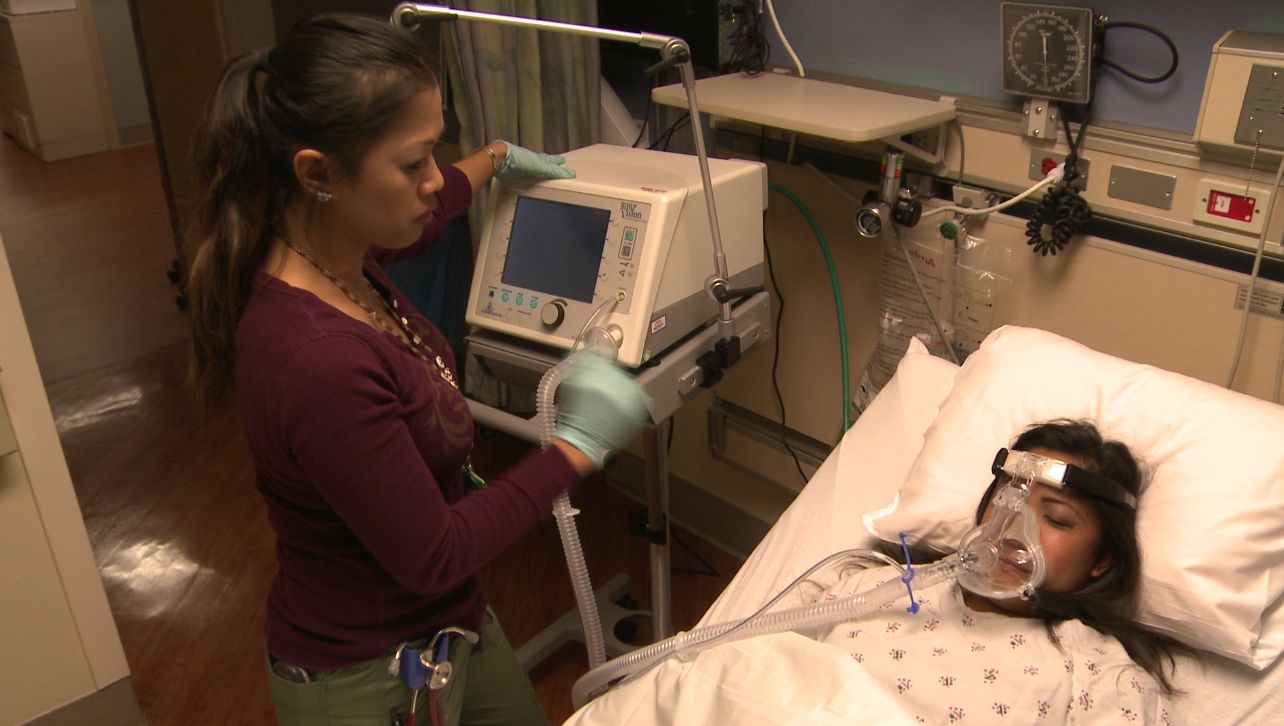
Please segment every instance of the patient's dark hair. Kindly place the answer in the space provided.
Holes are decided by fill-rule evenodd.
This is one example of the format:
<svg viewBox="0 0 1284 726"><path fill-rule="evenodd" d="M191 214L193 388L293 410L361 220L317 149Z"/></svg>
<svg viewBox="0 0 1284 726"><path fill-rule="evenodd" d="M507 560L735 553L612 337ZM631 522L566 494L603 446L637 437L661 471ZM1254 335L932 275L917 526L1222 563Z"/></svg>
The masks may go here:
<svg viewBox="0 0 1284 726"><path fill-rule="evenodd" d="M1078 619L1097 630L1120 641L1134 661L1157 679L1167 694L1175 693L1167 671L1175 667L1175 652L1193 653L1190 648L1168 637L1145 629L1136 623L1139 604L1141 577L1141 559L1135 512L1090 496L1079 495L1067 489L1077 499L1094 510L1099 518L1102 533L1097 554L1110 556L1111 565L1106 572L1072 595L1079 609ZM1020 434L1010 447L1014 450L1027 451L1036 448L1064 454L1077 460L1083 468L1113 480L1135 495L1139 495L1143 476L1139 465L1126 444L1104 438L1092 422L1058 419L1032 425ZM979 523L994 491L993 485L980 502L975 518Z"/></svg>

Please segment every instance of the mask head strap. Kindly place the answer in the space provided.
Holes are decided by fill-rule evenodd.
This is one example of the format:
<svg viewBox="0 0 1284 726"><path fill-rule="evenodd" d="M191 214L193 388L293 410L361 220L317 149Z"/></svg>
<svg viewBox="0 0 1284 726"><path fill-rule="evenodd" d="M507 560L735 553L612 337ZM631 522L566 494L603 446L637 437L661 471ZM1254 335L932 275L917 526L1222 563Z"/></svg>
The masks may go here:
<svg viewBox="0 0 1284 726"><path fill-rule="evenodd" d="M1062 620L1080 617L1081 609L1074 594L1049 592L1039 587L1032 602L1035 610L1052 618Z"/></svg>
<svg viewBox="0 0 1284 726"><path fill-rule="evenodd" d="M1005 474L1011 477L1028 477L1036 481L1058 489L1070 488L1080 493L1119 507L1135 513L1137 505L1137 497L1114 480L1072 464L1025 451L1012 451L1005 448L999 450L992 465L992 471L999 479Z"/></svg>

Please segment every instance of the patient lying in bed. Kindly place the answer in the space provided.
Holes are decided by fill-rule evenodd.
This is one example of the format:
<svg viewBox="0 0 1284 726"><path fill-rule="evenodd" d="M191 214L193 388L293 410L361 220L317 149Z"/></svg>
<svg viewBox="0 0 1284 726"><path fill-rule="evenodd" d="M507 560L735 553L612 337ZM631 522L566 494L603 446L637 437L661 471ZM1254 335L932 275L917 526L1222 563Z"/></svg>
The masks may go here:
<svg viewBox="0 0 1284 726"><path fill-rule="evenodd" d="M1073 721L1169 723L1171 653L1181 646L1134 625L1140 572L1135 510L1141 475L1126 445L1104 439L1090 423L1064 420L1035 425L1021 434L1011 448L1066 463L1088 474L1092 492L1070 484L1060 488L1035 481L1030 487L1025 505L1035 517L1047 575L1032 599L985 596L948 580L917 594L921 609L915 615L893 606L870 618L833 627L821 640L847 651L888 693L895 693L915 719L931 723L1008 718L1020 723ZM846 572L809 585L813 594L802 599L835 599L863 592L900 574L891 568ZM1015 522L998 536L1000 559L993 576L1016 583L1029 574L1031 565L1023 562ZM996 517L995 494L1009 476L996 464L995 478L978 507L978 524Z"/></svg>
<svg viewBox="0 0 1284 726"><path fill-rule="evenodd" d="M1135 625L1140 573L1135 508L1142 477L1126 445L1104 440L1091 423L1059 420L1029 427L1012 445L1013 452L1030 452L1038 457L1001 453L1010 460L1065 462L1073 473L1060 488L1030 479L1025 502L1033 521L1026 533L1042 547L1043 565L1032 564L1020 542L1019 519L1002 519L1015 489L1006 487L1008 474L996 458L995 477L978 506L977 523L988 523L1000 557L987 582L962 587L954 577L915 594L921 609L911 615L903 600L862 619L812 633L824 646L789 633L716 647L685 663L667 661L646 678L592 703L571 720L575 723L683 723L700 713L704 723L1001 723L1170 723L1172 652L1186 648ZM890 568L838 570L806 581L786 607L863 593L900 574ZM1047 574L1031 598L1009 596L1038 566ZM824 666L811 671L809 660Z"/></svg>
<svg viewBox="0 0 1284 726"><path fill-rule="evenodd" d="M947 581L916 594L922 608L916 615L897 605L873 618L835 626L821 641L845 650L887 692L896 694L905 713L924 723L994 723L1004 716L1015 723L1111 722L1169 723L1168 710L1162 686L1133 662L1119 642L1071 618L1052 624L1037 618L1015 617L970 609L956 583ZM855 595L899 574L889 567L842 579L825 592L825 598Z"/></svg>

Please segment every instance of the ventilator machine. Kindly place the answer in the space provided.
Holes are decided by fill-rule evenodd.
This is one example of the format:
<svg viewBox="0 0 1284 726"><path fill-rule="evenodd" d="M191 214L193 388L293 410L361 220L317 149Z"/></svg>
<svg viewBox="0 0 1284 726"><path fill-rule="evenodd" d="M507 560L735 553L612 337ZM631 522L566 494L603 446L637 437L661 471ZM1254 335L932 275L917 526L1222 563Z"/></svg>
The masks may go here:
<svg viewBox="0 0 1284 726"><path fill-rule="evenodd" d="M555 349L568 350L581 334L593 327L606 331L617 350L617 360L626 367L637 368L717 317L719 303L708 291L714 256L697 159L689 155L600 144L566 153L566 165L576 171L575 179L499 181L490 196L467 311L468 323ZM763 279L762 216L766 200L766 167L758 162L712 159L708 161L724 244L728 278L721 288L735 298L736 290L761 287Z"/></svg>

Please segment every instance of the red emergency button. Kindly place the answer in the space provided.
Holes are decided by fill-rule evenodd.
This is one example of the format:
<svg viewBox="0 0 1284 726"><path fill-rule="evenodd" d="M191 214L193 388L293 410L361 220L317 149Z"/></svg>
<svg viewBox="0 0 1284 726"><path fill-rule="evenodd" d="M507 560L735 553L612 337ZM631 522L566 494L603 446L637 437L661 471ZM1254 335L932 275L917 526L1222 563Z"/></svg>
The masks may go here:
<svg viewBox="0 0 1284 726"><path fill-rule="evenodd" d="M1210 190L1206 211L1210 215L1231 219L1243 222L1251 222L1253 217L1256 199L1254 198L1216 190Z"/></svg>

